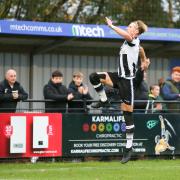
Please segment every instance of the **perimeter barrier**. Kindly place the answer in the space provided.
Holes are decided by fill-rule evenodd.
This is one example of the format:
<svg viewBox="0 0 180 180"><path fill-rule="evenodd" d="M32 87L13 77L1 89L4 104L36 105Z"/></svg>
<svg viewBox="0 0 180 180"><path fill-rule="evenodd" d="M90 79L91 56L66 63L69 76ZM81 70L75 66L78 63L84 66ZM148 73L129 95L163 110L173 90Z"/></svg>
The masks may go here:
<svg viewBox="0 0 180 180"><path fill-rule="evenodd" d="M102 157L122 156L123 150L126 143L125 134L126 126L122 112L119 109L120 101L116 101L110 102L114 105L110 108L106 108L94 109L88 104L98 102L94 100L84 100L83 113L69 113L69 109L67 107L65 113L46 113L44 108L33 108L32 103L44 103L51 100L34 100L30 99L20 103L29 103L29 109L19 109L14 113L0 113L0 160L17 159L30 159L33 163L39 158L51 158L55 160L59 158L69 158ZM135 101L135 103L145 102L150 104L149 108L141 109L135 109L134 115L135 127L135 132L133 146L133 151L136 156L161 156L165 155L174 157L180 155L180 109L171 109L171 111L154 111L154 103L175 103L180 106L180 101ZM77 103L83 101L76 100ZM62 110L57 108L58 112ZM79 110L78 106L75 110Z"/></svg>

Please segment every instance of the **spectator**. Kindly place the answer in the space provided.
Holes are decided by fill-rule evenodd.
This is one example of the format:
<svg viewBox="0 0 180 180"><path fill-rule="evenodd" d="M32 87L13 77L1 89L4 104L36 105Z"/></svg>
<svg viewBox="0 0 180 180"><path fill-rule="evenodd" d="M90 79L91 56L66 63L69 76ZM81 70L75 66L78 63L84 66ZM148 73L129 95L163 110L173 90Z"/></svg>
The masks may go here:
<svg viewBox="0 0 180 180"><path fill-rule="evenodd" d="M149 101L146 108L147 110L150 109L152 113L167 112L166 104L164 103L157 103L154 101L162 101L163 99L160 95L160 89L159 85L153 84L155 85L150 86L150 91L149 98L147 99L151 100L151 102Z"/></svg>
<svg viewBox="0 0 180 180"><path fill-rule="evenodd" d="M139 84L139 85L135 87L135 91L134 96L135 101L138 100L146 101L144 102L135 102L134 105L135 112L145 112L147 102L145 102L149 99L148 98L149 90L148 85L146 81L147 75L146 71L144 71L144 75L142 80ZM136 81L136 80L137 79L133 80Z"/></svg>
<svg viewBox="0 0 180 180"><path fill-rule="evenodd" d="M45 102L45 112L59 112L63 113L66 112L67 101L69 101L73 99L73 97L72 93L69 93L68 95L68 91L66 87L62 84L63 80L63 74L59 71L57 70L53 72L51 78L48 83L48 84L45 85L43 90L44 98L46 99L50 99L55 101L49 102Z"/></svg>
<svg viewBox="0 0 180 180"><path fill-rule="evenodd" d="M69 85L68 90L69 92L73 94L74 98L74 100L91 100L92 98L90 94L89 93L88 87L87 86L83 84L83 74L80 72L76 72L73 74L73 78ZM68 103L69 111L70 112L85 112L84 102L79 102L71 101ZM91 103L86 103L89 104Z"/></svg>
<svg viewBox="0 0 180 180"><path fill-rule="evenodd" d="M0 83L0 112L14 112L16 111L17 103L18 102L22 100L26 100L28 97L28 95L20 84L20 83L16 81L16 71L13 69L8 69L5 75L5 79L1 82Z"/></svg>
<svg viewBox="0 0 180 180"><path fill-rule="evenodd" d="M177 66L173 68L171 73L171 77L166 80L163 85L161 89L161 93L164 100L174 100L179 101L180 99L180 66ZM167 103L167 107L169 112L180 112L180 104L178 103Z"/></svg>

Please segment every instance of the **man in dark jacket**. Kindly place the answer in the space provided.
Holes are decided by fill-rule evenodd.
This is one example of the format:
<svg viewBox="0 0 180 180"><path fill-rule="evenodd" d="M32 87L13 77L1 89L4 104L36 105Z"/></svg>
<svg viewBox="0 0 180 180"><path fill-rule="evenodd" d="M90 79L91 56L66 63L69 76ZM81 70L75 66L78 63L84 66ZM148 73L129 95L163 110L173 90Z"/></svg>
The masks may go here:
<svg viewBox="0 0 180 180"><path fill-rule="evenodd" d="M88 87L87 86L83 84L83 74L80 72L75 72L73 75L73 79L69 85L68 90L68 91L74 95L74 100L91 100L92 98L90 94L89 93ZM85 103L81 102L70 101L68 104L69 112L73 112L77 113L81 112L85 112L84 105L84 104ZM87 104L89 104L88 102Z"/></svg>
<svg viewBox="0 0 180 180"><path fill-rule="evenodd" d="M55 100L51 102L45 102L45 111L48 112L59 112L63 113L67 111L66 110L67 101L69 101L73 99L73 94L68 92L67 88L62 84L63 78L63 74L59 71L57 70L52 73L52 76L48 83L48 84L45 85L43 90L44 98L46 99Z"/></svg>
<svg viewBox="0 0 180 180"><path fill-rule="evenodd" d="M20 84L20 83L16 81L16 71L14 69L10 69L6 71L5 78L0 84L0 112L16 112L17 102L21 100L26 100L28 97L28 95Z"/></svg>

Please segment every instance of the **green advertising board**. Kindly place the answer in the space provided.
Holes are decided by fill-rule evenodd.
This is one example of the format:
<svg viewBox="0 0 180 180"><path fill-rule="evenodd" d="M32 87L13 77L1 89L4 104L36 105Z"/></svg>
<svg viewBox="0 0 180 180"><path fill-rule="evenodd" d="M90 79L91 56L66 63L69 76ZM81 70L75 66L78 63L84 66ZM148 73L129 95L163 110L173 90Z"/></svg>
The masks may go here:
<svg viewBox="0 0 180 180"><path fill-rule="evenodd" d="M123 149L126 145L125 132L125 125L124 119L122 115L104 114L63 114L63 156L105 156L122 155ZM135 131L133 147L133 151L135 154L150 155L162 155L180 154L180 118L179 114L134 114L135 124Z"/></svg>

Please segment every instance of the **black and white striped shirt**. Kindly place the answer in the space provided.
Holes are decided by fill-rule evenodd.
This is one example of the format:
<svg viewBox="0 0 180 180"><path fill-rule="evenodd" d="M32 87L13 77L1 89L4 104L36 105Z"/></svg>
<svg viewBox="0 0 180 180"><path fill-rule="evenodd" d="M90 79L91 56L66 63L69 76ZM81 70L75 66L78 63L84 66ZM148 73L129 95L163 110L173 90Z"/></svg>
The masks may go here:
<svg viewBox="0 0 180 180"><path fill-rule="evenodd" d="M120 54L118 70L118 76L121 77L130 79L135 77L135 74L137 70L138 59L139 53L139 46L140 42L138 38L135 39L131 42L124 41L123 45L121 47L119 54Z"/></svg>

